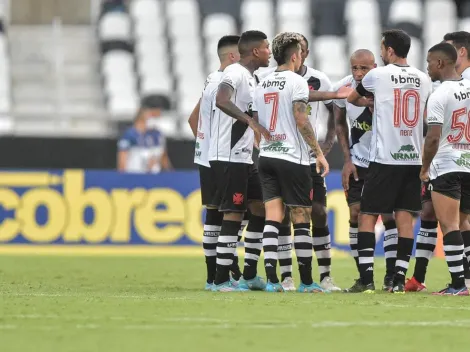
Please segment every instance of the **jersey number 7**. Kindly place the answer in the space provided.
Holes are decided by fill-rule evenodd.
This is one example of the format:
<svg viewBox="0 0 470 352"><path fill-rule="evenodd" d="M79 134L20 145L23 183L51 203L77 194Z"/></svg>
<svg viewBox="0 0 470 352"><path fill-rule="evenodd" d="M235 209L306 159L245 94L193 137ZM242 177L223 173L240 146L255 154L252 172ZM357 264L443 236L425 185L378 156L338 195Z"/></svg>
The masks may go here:
<svg viewBox="0 0 470 352"><path fill-rule="evenodd" d="M406 90L402 93L402 89L396 88L394 91L394 127L398 128L402 128L402 122L405 124L406 128L414 128L418 123L420 112L420 95L418 91L414 90ZM414 107L412 114L414 116L410 116L410 100L413 99Z"/></svg>
<svg viewBox="0 0 470 352"><path fill-rule="evenodd" d="M272 111L270 121L269 131L273 133L276 129L278 112L279 94L280 93L275 92L273 93L268 93L264 94L264 100L265 104L269 104L273 103Z"/></svg>

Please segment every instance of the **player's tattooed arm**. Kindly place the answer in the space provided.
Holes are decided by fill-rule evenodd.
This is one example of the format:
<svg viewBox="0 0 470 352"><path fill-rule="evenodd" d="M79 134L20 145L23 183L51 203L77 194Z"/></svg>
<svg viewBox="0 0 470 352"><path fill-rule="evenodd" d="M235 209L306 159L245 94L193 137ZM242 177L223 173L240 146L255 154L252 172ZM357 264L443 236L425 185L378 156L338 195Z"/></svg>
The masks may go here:
<svg viewBox="0 0 470 352"><path fill-rule="evenodd" d="M422 163L421 174L420 173L421 180L425 181L429 180L429 174L428 176L430 166L432 161L436 154L438 150L440 137L442 132L442 125L432 124L433 125L428 125L428 129L427 134L425 139L423 155L422 159Z"/></svg>
<svg viewBox="0 0 470 352"><path fill-rule="evenodd" d="M308 144L315 155L317 159L317 171L319 174L322 167L323 169L323 178L329 171L329 166L326 160L320 147L314 132L312 125L308 119L307 110L307 103L303 101L297 101L293 103L293 107L294 115L298 129L306 143Z"/></svg>
<svg viewBox="0 0 470 352"><path fill-rule="evenodd" d="M231 100L232 95L234 90L230 85L223 83L219 85L218 91L216 97L216 106L223 112L229 116L238 120L248 125L256 133L260 134L268 140L270 139L270 133L256 121L249 116L245 113L240 110Z"/></svg>
<svg viewBox="0 0 470 352"><path fill-rule="evenodd" d="M200 108L200 104L201 100L199 100L197 104L191 113L188 120L190 127L195 138L197 135L197 129L199 117Z"/></svg>
<svg viewBox="0 0 470 352"><path fill-rule="evenodd" d="M327 130L326 137L323 143L320 143L320 145L324 155L327 155L330 151L333 146L335 138L335 119L333 109L333 103L331 103L327 105L326 106L329 112L327 123Z"/></svg>
<svg viewBox="0 0 470 352"><path fill-rule="evenodd" d="M338 106L334 104L335 127L337 138L343 153L344 159L346 163L351 160L349 144L348 139L349 141L349 133L348 126L346 118L346 109Z"/></svg>

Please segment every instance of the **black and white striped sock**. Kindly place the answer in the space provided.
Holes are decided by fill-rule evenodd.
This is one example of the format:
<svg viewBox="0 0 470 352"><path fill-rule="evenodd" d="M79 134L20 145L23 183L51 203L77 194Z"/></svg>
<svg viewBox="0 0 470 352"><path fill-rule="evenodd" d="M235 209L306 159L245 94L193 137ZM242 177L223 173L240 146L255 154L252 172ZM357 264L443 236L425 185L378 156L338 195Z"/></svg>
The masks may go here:
<svg viewBox="0 0 470 352"><path fill-rule="evenodd" d="M223 220L222 226L217 245L217 270L214 284L218 285L230 280L230 268L233 262L235 252L237 248L238 232L242 223L238 221Z"/></svg>
<svg viewBox="0 0 470 352"><path fill-rule="evenodd" d="M262 246L263 233L265 221L265 217L259 217L251 214L245 233L245 260L243 274L244 279L249 280L253 279L257 274L257 266L260 254L261 254Z"/></svg>
<svg viewBox="0 0 470 352"><path fill-rule="evenodd" d="M239 267L239 262L238 253L236 250L234 254L234 259L231 267L230 270L232 274L232 278L237 281L239 280L242 274ZM243 235L243 232L248 223L248 219L244 219L241 224L240 230L239 230L238 235L238 239L237 241L239 246Z"/></svg>
<svg viewBox="0 0 470 352"><path fill-rule="evenodd" d="M351 254L355 261L357 269L359 273L359 264L357 246L358 225L359 224L355 223L350 222L349 235Z"/></svg>
<svg viewBox="0 0 470 352"><path fill-rule="evenodd" d="M359 263L359 268L362 284L367 285L374 282L374 258L375 248L376 242L375 233L371 232L358 232L358 244L357 244Z"/></svg>
<svg viewBox="0 0 470 352"><path fill-rule="evenodd" d="M301 280L302 283L306 285L310 285L313 283L312 272L312 258L313 254L312 247L312 238L310 232L310 223L299 223L293 225L294 229L294 246L297 258Z"/></svg>
<svg viewBox="0 0 470 352"><path fill-rule="evenodd" d="M320 281L322 281L325 277L330 276L331 266L331 238L328 226L320 228L314 226L313 229L312 238L313 248L317 259L320 276Z"/></svg>
<svg viewBox="0 0 470 352"><path fill-rule="evenodd" d="M438 221L423 221L422 219L420 229L416 239L416 249L415 254L416 262L413 276L418 282L423 283L425 282L425 278L429 261L432 257L437 243Z"/></svg>
<svg viewBox="0 0 470 352"><path fill-rule="evenodd" d="M219 235L221 228L223 217L223 213L221 213L216 209L207 209L204 227L203 240L203 247L205 258L207 274L207 283L213 283L214 279L215 279L216 269L217 244Z"/></svg>
<svg viewBox="0 0 470 352"><path fill-rule="evenodd" d="M405 284L406 274L409 266L409 262L413 251L414 239L412 238L399 237L397 245L397 258L395 268L394 281L394 285L400 283Z"/></svg>
<svg viewBox="0 0 470 352"><path fill-rule="evenodd" d="M278 257L280 269L281 277L282 282L286 277L292 277L292 242L291 227L290 223L287 225L282 223L279 231L278 244Z"/></svg>
<svg viewBox="0 0 470 352"><path fill-rule="evenodd" d="M444 251L446 260L448 267L452 280L452 287L458 289L464 287L465 285L463 262L464 243L461 235L459 231L453 231L444 235L443 241L444 243Z"/></svg>
<svg viewBox="0 0 470 352"><path fill-rule="evenodd" d="M465 279L469 280L470 278L470 231L462 231L461 234L463 239L464 247L464 269Z"/></svg>
<svg viewBox="0 0 470 352"><path fill-rule="evenodd" d="M396 226L395 220L390 220L384 223L385 229L383 246L384 250L384 254L386 261L386 277L393 277L396 262L397 254L398 232Z"/></svg>
<svg viewBox="0 0 470 352"><path fill-rule="evenodd" d="M277 267L278 255L278 239L279 231L281 224L275 221L267 220L265 223L263 234L263 240L264 262L267 279L272 283L280 283L276 272Z"/></svg>

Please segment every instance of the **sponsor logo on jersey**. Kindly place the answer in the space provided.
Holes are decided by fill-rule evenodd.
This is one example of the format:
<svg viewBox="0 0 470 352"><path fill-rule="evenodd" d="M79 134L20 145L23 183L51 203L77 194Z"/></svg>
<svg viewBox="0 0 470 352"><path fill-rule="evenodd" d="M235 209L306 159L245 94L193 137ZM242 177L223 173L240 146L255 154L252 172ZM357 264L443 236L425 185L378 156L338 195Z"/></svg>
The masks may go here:
<svg viewBox="0 0 470 352"><path fill-rule="evenodd" d="M352 126L350 127L358 129L362 131L368 132L372 130L372 125L367 122L368 121L363 121L361 122L356 119L352 124Z"/></svg>
<svg viewBox="0 0 470 352"><path fill-rule="evenodd" d="M421 81L419 77L408 76L397 75L399 76L393 75L390 76L392 82L396 84L414 84L418 89L421 85Z"/></svg>
<svg viewBox="0 0 470 352"><path fill-rule="evenodd" d="M263 151L269 152L288 153L291 148L292 150L292 147L287 146L282 142L274 142L262 148Z"/></svg>
<svg viewBox="0 0 470 352"><path fill-rule="evenodd" d="M457 165L463 167L470 168L470 153L464 153L462 154L461 154L460 158L453 161L457 164Z"/></svg>
<svg viewBox="0 0 470 352"><path fill-rule="evenodd" d="M459 101L465 100L470 98L470 93L469 91L465 92L461 91L462 92L454 93L454 95L455 99Z"/></svg>
<svg viewBox="0 0 470 352"><path fill-rule="evenodd" d="M276 87L280 89L278 90L283 90L285 86L286 82L285 80L279 81L281 80L265 80L262 85L263 88ZM280 79L279 77L278 79Z"/></svg>
<svg viewBox="0 0 470 352"><path fill-rule="evenodd" d="M202 152L200 150L200 146L199 142L196 142L195 145L195 155L196 157L200 157Z"/></svg>
<svg viewBox="0 0 470 352"><path fill-rule="evenodd" d="M396 160L401 160L405 161L414 160L418 160L420 157L419 153L416 152L414 146L410 144L406 145L402 145L399 150L395 153L390 153L393 159Z"/></svg>

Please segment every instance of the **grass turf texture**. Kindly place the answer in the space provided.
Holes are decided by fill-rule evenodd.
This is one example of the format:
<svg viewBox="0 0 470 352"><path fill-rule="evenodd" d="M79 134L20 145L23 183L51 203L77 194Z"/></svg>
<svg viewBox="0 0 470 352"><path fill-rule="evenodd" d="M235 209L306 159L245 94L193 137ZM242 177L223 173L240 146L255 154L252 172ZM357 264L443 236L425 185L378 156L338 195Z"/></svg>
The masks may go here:
<svg viewBox="0 0 470 352"><path fill-rule="evenodd" d="M203 292L205 266L201 257L93 257L4 256L0 258L0 347L2 351L159 351L265 351L310 350L341 351L445 351L457 348L467 349L470 343L470 297L434 297L427 293L397 295L378 293L374 295L358 294L336 294L324 295L289 293L270 294L262 292L232 293ZM342 288L351 285L356 275L353 260L349 259L333 259L333 275ZM431 262L427 288L434 290L444 287L449 279L445 262L436 259ZM383 259L376 259L376 282L379 289L383 275Z"/></svg>

